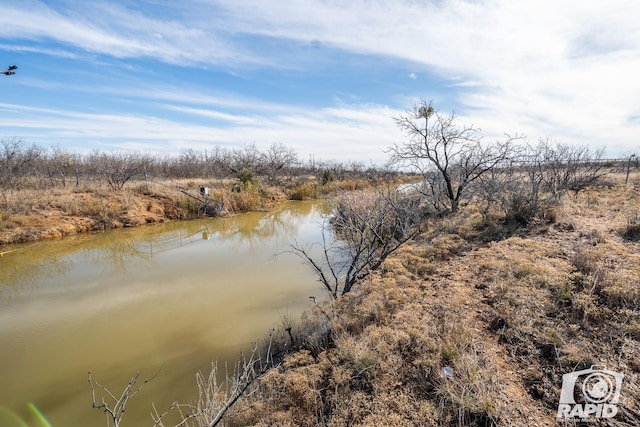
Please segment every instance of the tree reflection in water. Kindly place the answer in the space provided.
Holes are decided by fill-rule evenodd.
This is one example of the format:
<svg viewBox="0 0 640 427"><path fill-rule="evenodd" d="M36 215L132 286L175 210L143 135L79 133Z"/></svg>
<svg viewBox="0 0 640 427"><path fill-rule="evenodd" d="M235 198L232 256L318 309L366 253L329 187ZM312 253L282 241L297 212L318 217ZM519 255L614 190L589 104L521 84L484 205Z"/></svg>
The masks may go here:
<svg viewBox="0 0 640 427"><path fill-rule="evenodd" d="M309 215L318 217L327 209L322 202L292 202L280 205L270 212L249 213L223 218L171 222L143 226L136 228L112 230L101 233L76 235L39 243L12 247L10 253L0 257L0 285L11 288L34 286L39 280L63 275L72 269L74 263L82 263L99 268L103 274L125 275L135 264L151 261L159 254L206 240L214 244L226 244L232 251L242 247L249 251L271 239L276 243L288 244L291 236L297 233L300 226Z"/></svg>

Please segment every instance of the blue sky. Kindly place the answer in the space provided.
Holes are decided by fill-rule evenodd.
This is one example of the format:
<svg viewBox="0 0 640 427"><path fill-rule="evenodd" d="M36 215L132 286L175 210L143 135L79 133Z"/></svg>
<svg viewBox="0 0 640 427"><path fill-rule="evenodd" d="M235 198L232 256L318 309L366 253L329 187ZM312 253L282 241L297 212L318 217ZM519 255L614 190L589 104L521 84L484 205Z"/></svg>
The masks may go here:
<svg viewBox="0 0 640 427"><path fill-rule="evenodd" d="M608 156L624 155L640 148L640 3L636 0L361 0L241 0L142 0L94 1L72 0L0 0L0 67L18 64L17 75L0 77L0 137L18 137L29 143L78 150L136 150L154 153L178 153L185 148L204 150L216 145L236 148L252 143L263 149L276 142L293 147L303 159L314 153L316 158L382 163L388 158L383 149L404 138L392 120L421 98L431 99L442 112L456 111L458 122L481 128L487 142L503 138L505 134L524 134L531 143L543 138L607 149Z"/></svg>

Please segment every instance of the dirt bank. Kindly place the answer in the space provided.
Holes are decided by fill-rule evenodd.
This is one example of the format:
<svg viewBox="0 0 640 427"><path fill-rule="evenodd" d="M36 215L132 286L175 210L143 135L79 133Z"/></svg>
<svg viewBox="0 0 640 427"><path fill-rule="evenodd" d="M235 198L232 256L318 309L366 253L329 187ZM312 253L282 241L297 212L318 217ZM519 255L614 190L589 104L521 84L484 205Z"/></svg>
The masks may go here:
<svg viewBox="0 0 640 427"><path fill-rule="evenodd" d="M151 223L199 217L203 215L224 215L255 210L266 210L274 204L287 199L286 194L276 188L268 189L251 189L240 191L232 191L224 188L212 189L210 204L218 207L212 213L212 209L202 210L203 204L197 199L198 191L194 184L186 190L177 190L173 187L158 184L150 188L134 187L118 191L100 188L37 190L25 190L13 192L6 203L7 207L0 211L0 245L28 242L78 233L125 227L131 227Z"/></svg>
<svg viewBox="0 0 640 427"><path fill-rule="evenodd" d="M136 195L128 208L124 208L117 194L97 198L90 194L76 194L67 198L66 203L83 206L86 211L82 214L82 207L75 212L67 211L59 206L48 206L34 207L32 212L25 214L5 215L4 222L4 228L0 233L0 245L28 242L74 234L115 228L136 226L148 223L161 222L189 217L189 212L182 207L174 200L167 197L159 196Z"/></svg>

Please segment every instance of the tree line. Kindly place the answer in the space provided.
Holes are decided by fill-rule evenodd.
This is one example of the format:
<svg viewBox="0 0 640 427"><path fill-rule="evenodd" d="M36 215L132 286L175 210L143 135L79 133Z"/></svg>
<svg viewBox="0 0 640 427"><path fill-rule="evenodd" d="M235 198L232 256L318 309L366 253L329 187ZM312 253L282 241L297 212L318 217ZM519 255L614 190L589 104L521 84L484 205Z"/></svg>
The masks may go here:
<svg viewBox="0 0 640 427"><path fill-rule="evenodd" d="M116 152L94 151L87 153L78 153L58 147L47 148L35 145L29 145L19 138L2 138L0 142L0 192L28 187L42 189L72 186L79 186L83 183L101 181L114 190L121 190L127 182L138 179L160 178L175 179L212 179L241 178L245 176L262 176L270 185L277 185L286 177L314 174L324 183L334 180L360 178L375 175L394 174L392 170L356 162L318 161L312 159L302 161L294 150L280 143L274 143L264 150L258 149L255 145L233 148L214 146L209 150L183 149L179 155L153 155L137 152Z"/></svg>

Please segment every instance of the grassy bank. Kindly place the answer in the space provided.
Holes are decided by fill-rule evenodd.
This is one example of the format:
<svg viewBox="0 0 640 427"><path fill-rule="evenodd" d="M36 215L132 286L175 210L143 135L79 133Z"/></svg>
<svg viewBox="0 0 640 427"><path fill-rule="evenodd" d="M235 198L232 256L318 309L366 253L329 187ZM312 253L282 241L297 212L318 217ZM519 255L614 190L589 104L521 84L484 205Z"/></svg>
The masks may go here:
<svg viewBox="0 0 640 427"><path fill-rule="evenodd" d="M575 197L565 197L543 221L535 221L526 228L513 228L497 216L488 221L472 203L464 207L458 214L431 223L428 231L401 248L359 286L358 290L328 304L314 315L313 323L326 325L327 335L313 337L299 324L302 349L286 357L282 364L266 373L252 393L235 404L225 417L226 425L332 426L363 425L421 426L426 425L555 425L563 374L601 364L625 375L616 417L608 425L639 425L640 419L640 254L638 219L640 212L640 187L612 178L608 186L594 186Z"/></svg>
<svg viewBox="0 0 640 427"><path fill-rule="evenodd" d="M234 179L222 180L162 180L138 181L130 182L121 190L114 190L105 183L97 181L83 182L79 185L44 189L27 188L8 191L3 194L3 202L0 211L0 245L33 241L83 232L96 231L114 228L137 226L142 224L200 217L204 215L213 216L265 210L282 201L312 199L328 196L340 190L356 190L378 185L377 181L365 179L338 180L323 184L313 177L299 178L286 180L278 186L268 185L259 178L243 184ZM202 198L199 193L199 187L210 187L209 206L206 210L198 198Z"/></svg>

